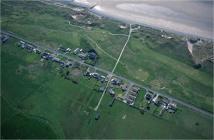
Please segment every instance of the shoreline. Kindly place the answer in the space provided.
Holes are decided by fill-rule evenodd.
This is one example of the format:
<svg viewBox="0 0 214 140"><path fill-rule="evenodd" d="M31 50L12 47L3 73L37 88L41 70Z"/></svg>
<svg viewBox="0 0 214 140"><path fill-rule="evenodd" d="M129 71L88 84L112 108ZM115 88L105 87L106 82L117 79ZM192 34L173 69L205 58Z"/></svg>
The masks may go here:
<svg viewBox="0 0 214 140"><path fill-rule="evenodd" d="M172 29L171 29L168 27L162 27L154 25L151 25L147 23L138 21L134 21L130 19L122 17L111 15L113 14L109 14L107 10L106 11L101 9L100 6L95 3L91 3L85 4L87 3L74 1L72 3L75 5L82 7L84 7L89 9L89 11L97 15L102 16L106 18L107 18L118 21L128 24L138 24L142 26L151 28L157 30L163 31L176 34L176 35L180 35L185 37L187 38L191 37L195 38L200 38L204 40L210 40L214 41L214 35L212 32L212 37L208 36L201 35L194 33L192 33L185 31L184 32ZM93 8L91 9L88 8L94 6ZM96 5L95 7L94 5ZM183 30L185 30L184 28Z"/></svg>

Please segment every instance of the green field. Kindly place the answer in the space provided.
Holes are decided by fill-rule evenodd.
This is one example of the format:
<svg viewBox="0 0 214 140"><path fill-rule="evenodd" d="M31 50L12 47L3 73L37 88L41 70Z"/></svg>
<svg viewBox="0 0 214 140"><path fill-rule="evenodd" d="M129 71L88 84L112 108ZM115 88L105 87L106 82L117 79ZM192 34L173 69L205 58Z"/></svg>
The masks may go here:
<svg viewBox="0 0 214 140"><path fill-rule="evenodd" d="M60 45L66 48L71 48L73 52L73 50L77 48L91 48L95 49L100 57L97 66L104 69L108 70L112 70L113 66L117 59L126 39L127 38L123 36L119 36L109 35L110 32L99 28L93 28L90 30L83 26L86 29L83 29L73 25L80 25L76 21L66 17L75 13L69 10L58 8L54 6L49 6L35 1L31 2L8 2L4 1L2 4L2 18L1 23L2 29L16 33L22 37L40 45L57 49ZM69 19L72 25L68 24ZM95 43L96 43L100 46L98 48ZM14 4L17 7L13 7ZM32 6L34 8L28 8ZM101 42L107 42L104 44ZM111 40L111 42L107 41Z"/></svg>
<svg viewBox="0 0 214 140"><path fill-rule="evenodd" d="M2 78L2 93L1 100L2 104L1 108L2 116L1 118L2 122L2 138L87 138L212 138L212 119L193 112L183 107L179 107L179 111L175 114L164 114L164 116L160 118L153 115L152 112L148 112L143 115L137 110L123 103L117 101L112 107L107 106L111 100L110 96L106 95L99 109L101 116L100 120L96 121L94 118L96 114L93 109L96 105L101 94L92 89L97 85L96 81L91 79L90 81L82 77L78 84L75 84L70 81L63 78L56 69L57 66L49 62L39 62L39 56L27 53L26 50L16 47L16 40L10 39L7 43L2 46L1 50ZM26 127L23 130L22 126Z"/></svg>
<svg viewBox="0 0 214 140"><path fill-rule="evenodd" d="M163 117L157 117L152 111L141 114L139 110L133 108L117 100L112 107L108 107L113 97L105 95L98 111L101 115L100 120L95 120L96 113L94 109L98 102L102 94L96 91L99 84L96 80L83 77L82 74L73 78L79 82L76 84L70 80L65 79L64 74L67 70L58 71L59 66L49 61L40 62L40 55L26 52L26 50L16 47L17 40L10 38L10 40L1 46L1 138L98 138L122 138L126 139L143 138L161 138L165 139L180 138L186 139L190 138L209 139L213 139L213 119L192 111L184 107L180 106L175 114L164 113ZM209 111L212 111L213 96L212 74L208 71L203 69L197 70L192 68L192 61L185 48L181 47L184 43L180 37L176 37L171 43L158 37L159 32L145 27L143 35L139 32L133 34L127 47L116 70L117 74L138 82L157 90L171 95L196 105ZM109 30L113 33L127 33L127 31L122 31L116 29L118 22L105 19L99 21L99 24L107 24L103 27L95 27L90 30L83 29L69 25L67 17L73 11L44 4L39 2L13 1L1 1L2 6L1 11L2 15L1 22L3 31L11 31L24 38L40 45L55 48L62 46L74 49L78 47L87 48L94 48L98 53L100 57L97 66L107 70L112 70L118 56L125 42L127 37L110 35ZM137 101L139 105L145 92L141 92ZM78 25L74 20L72 24ZM161 49L164 45L167 48ZM151 110L156 109L155 105Z"/></svg>
<svg viewBox="0 0 214 140"><path fill-rule="evenodd" d="M125 64L119 65L116 71L116 74L126 77L151 88L151 89L165 93L203 109L208 111L213 112L213 74L205 69L194 69L193 66L193 62L192 62L187 49L184 45L185 43L178 37L176 41L176 39L168 41L160 38L160 39L154 43L151 38L143 41L134 37L132 37L120 61ZM210 71L214 68L209 67ZM157 37L153 35L153 37L159 38ZM144 36L141 37L144 38Z"/></svg>
<svg viewBox="0 0 214 140"><path fill-rule="evenodd" d="M153 89L173 96L210 112L213 112L212 104L213 102L213 81L212 64L207 65L210 67L205 66L198 70L193 68L193 62L187 50L186 43L182 38L182 37L171 34L175 39L167 40L161 37L161 31L151 29L142 26L141 30L134 32L121 60L116 71L117 74L133 80L137 82L145 85ZM110 35L109 31L116 33L123 33L127 34L127 30L122 31L117 28L119 23L106 19L100 20L92 16L88 16L89 19L96 21L97 26L92 26L92 29L83 29L72 25L79 25L85 28L88 26L70 19L69 15L75 13L70 10L48 5L44 6L45 4L37 2L8 2L2 1L2 17L1 22L3 30L11 31L26 39L41 45L54 48L58 48L59 46L68 47L73 50L78 47L81 48L94 48L98 53L100 57L97 63L98 67L111 71L127 38L126 36L118 36ZM72 26L68 24L68 20L70 20ZM97 25L106 25L102 28Z"/></svg>

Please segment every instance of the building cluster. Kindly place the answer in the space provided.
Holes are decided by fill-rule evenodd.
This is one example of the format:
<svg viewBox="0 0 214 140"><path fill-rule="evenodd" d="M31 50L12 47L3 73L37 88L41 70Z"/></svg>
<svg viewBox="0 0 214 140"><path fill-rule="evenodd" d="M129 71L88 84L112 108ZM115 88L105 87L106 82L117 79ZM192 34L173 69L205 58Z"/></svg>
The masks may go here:
<svg viewBox="0 0 214 140"><path fill-rule="evenodd" d="M98 92L102 93L104 92L106 87L105 86L107 85L105 85L108 81L110 77L108 74L107 76L97 73L99 72L91 71L90 68L88 68L84 74L84 76L91 78L93 78L100 82L101 84L98 88ZM107 88L106 91L107 92L112 96L114 97L115 96L115 92L113 88L113 86L111 86ZM110 81L115 84L117 83L112 82L113 81L115 80L112 80Z"/></svg>
<svg viewBox="0 0 214 140"><path fill-rule="evenodd" d="M149 90L147 90L147 93L145 95L145 99L147 100L148 104L151 104L152 103L156 105L157 106L162 108L161 113L164 109L165 110L170 113L175 113L177 109L177 107L176 103L172 101L166 97L163 96L155 93Z"/></svg>
<svg viewBox="0 0 214 140"><path fill-rule="evenodd" d="M79 12L75 11L75 13L71 14L70 13L70 18L75 21L79 23L81 23L89 26L94 24L93 20L95 19L90 18L88 14L83 12Z"/></svg>
<svg viewBox="0 0 214 140"><path fill-rule="evenodd" d="M49 60L58 64L62 67L62 68L67 67L67 68L73 65L73 61L69 60L62 60L61 58L57 57L57 55L56 54L52 54L47 52L43 52L41 56L42 60Z"/></svg>
<svg viewBox="0 0 214 140"><path fill-rule="evenodd" d="M118 25L120 29L127 29L128 28L128 24L122 24Z"/></svg>
<svg viewBox="0 0 214 140"><path fill-rule="evenodd" d="M110 81L111 85L109 87L107 91L109 92L109 94L115 97L119 100L129 105L133 106L135 102L136 97L137 99L138 92L139 94L140 88L139 87L133 84L129 83L126 82L117 77L113 77L115 76L111 77ZM122 95L122 96L119 95L113 90L118 89L121 91Z"/></svg>
<svg viewBox="0 0 214 140"><path fill-rule="evenodd" d="M35 52L33 53L40 54L41 56L41 61L45 60L49 60L53 62L57 63L62 67L68 67L73 65L71 64L73 64L71 60L63 60L57 56L57 54L46 52L48 51L41 51L40 49L35 46L30 44L23 41L21 41L18 43L18 47L25 49L30 53ZM69 49L66 49L66 51L69 51L70 47ZM63 48L58 48L58 50L61 49Z"/></svg>
<svg viewBox="0 0 214 140"><path fill-rule="evenodd" d="M41 54L41 50L37 48L37 47L27 43L23 41L21 41L18 43L18 47L20 47L27 50L27 51L31 53L32 52L39 54Z"/></svg>
<svg viewBox="0 0 214 140"><path fill-rule="evenodd" d="M70 53L71 51L71 49L69 48L60 47L56 50L63 53Z"/></svg>
<svg viewBox="0 0 214 140"><path fill-rule="evenodd" d="M74 54L78 56L81 60L85 60L83 61L89 60L95 63L96 63L96 61L98 57L98 56L97 52L93 49L88 50L79 48L76 48L73 52Z"/></svg>
<svg viewBox="0 0 214 140"><path fill-rule="evenodd" d="M97 90L102 93L105 91L114 98L113 99L110 105L111 107L115 100L116 99L125 103L131 106L136 106L135 101L141 89L141 88L136 85L133 83L123 80L120 78L116 76L112 76L111 74L105 75L106 74L101 74L93 68L87 66L87 70L82 74L86 77L95 79L100 82L99 86ZM75 62L73 61L69 59L62 60L62 58L59 58L56 50L54 53L50 53L45 50L41 51L38 47L23 41L19 41L18 46L19 47L25 49L30 53L35 52L33 53L40 54L42 62L44 60L48 60L57 63L62 67L75 67ZM170 113L175 113L177 109L177 104L166 97L163 96L150 90L147 90L146 95L145 93L144 100L149 104L153 104L161 108L160 114L164 111L166 111ZM90 54L91 52L95 53L94 50L85 51L82 49L78 48L74 50L75 55L77 55L81 53L85 53ZM71 48L65 48L61 47L57 49L59 50L57 51L67 52L71 52ZM109 85L106 89L106 85L109 81ZM80 65L81 64L77 61L78 65Z"/></svg>
<svg viewBox="0 0 214 140"><path fill-rule="evenodd" d="M91 71L89 67L83 75L87 77L96 79L96 80L101 82L102 83L106 82L106 76L100 74L94 71Z"/></svg>
<svg viewBox="0 0 214 140"><path fill-rule="evenodd" d="M96 72L92 71L88 68L84 74L84 76L91 78L93 78L102 83L98 88L98 92L102 93L106 90L106 92L110 94L112 97L116 98L125 103L129 105L134 105L135 99L136 99L138 94L140 90L140 88L135 85L132 84L130 85L124 82L124 81L117 77L109 75L105 76ZM117 93L116 89L118 89L122 91L123 95L122 97L118 97L118 93ZM108 81L110 82L108 87L106 88L106 84Z"/></svg>
<svg viewBox="0 0 214 140"><path fill-rule="evenodd" d="M134 85L130 85L130 86L127 90L125 95L123 99L123 102L129 104L130 105L134 105L135 101L140 90L140 88Z"/></svg>

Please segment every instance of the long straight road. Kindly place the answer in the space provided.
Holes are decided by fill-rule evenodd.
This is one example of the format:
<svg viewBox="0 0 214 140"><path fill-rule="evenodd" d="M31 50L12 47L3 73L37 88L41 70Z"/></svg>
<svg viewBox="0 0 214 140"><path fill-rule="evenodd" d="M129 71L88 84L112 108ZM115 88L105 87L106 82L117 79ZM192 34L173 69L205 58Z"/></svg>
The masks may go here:
<svg viewBox="0 0 214 140"><path fill-rule="evenodd" d="M158 94L166 97L173 101L196 112L198 112L205 115L209 117L213 117L213 114L197 107L193 105L180 100L165 94L158 92L152 90L147 87L136 83L128 79L121 76L116 75L111 72L104 69L93 66L92 66L81 61L64 54L60 53L56 53L59 55L65 58L70 59L83 65L87 66L91 68L93 68L101 72L108 74L112 74L112 76L114 76L120 79L128 82L132 84L140 87L147 90L153 91L154 93L158 93ZM42 50L49 50L49 51L54 53L56 51L53 48L47 47L42 46L42 47L30 41L24 39L11 32L1 31L1 33L2 33L16 39L21 40L38 48Z"/></svg>
<svg viewBox="0 0 214 140"><path fill-rule="evenodd" d="M128 37L123 47L117 60L114 67L113 68L110 74L110 76L107 83L105 88L99 101L97 105L94 110L97 111L105 94L108 87L111 81L111 78L114 73L115 70L118 64L125 49L129 41L132 31L132 28L130 23L130 28Z"/></svg>

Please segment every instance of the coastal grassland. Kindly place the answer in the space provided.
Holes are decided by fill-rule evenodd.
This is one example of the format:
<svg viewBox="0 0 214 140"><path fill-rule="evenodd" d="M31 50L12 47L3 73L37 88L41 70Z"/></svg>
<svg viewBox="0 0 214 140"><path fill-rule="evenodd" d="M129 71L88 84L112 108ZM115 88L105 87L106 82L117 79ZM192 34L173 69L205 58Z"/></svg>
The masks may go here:
<svg viewBox="0 0 214 140"><path fill-rule="evenodd" d="M191 59L188 59L189 56L184 54L184 46L180 46L179 42L173 43L173 40L171 40L172 43L167 45L167 44L163 47L151 42L148 42L145 38L144 41L132 37L121 59L122 65L118 65L116 72L117 74L128 78L145 85L157 91L168 94L179 99L211 112L213 111L213 92L212 74L203 70L194 69L191 63ZM167 46L166 52L161 51L161 47L164 51ZM180 51L181 55L179 57L178 52ZM181 48L180 50L175 47ZM184 57L181 56L184 55Z"/></svg>
<svg viewBox="0 0 214 140"><path fill-rule="evenodd" d="M15 41L11 39L9 43L4 45L2 51L1 50L2 57L1 61L2 65L2 83L1 88L2 98L7 101L11 108L16 108L10 113L5 113L5 115L2 119L10 118L10 114L17 114L16 110L22 114L17 116L11 117L13 121L9 120L5 121L6 125L2 125L3 137L12 138L18 135L17 138L34 138L31 134L29 133L24 133L26 130L21 131L20 133L16 133L22 124L19 120L25 120L31 122L28 118L24 118L21 116L38 116L45 118L52 124L54 124L53 129L56 133L55 135L47 135L48 138L56 137L57 134L60 137L64 137L63 130L58 128L61 128L61 121L66 121L67 114L63 114L63 112L73 113L82 107L89 109L93 109L97 103L99 98L100 98L100 94L98 94L93 90L96 85L96 81L92 81L90 82L82 77L79 81L78 85L76 84L72 84L72 82L64 79L61 75L56 72L56 66L50 62L46 62L43 64L39 60L40 57L38 56L32 61L28 61L28 58L33 56L35 54L29 54L24 50L15 46ZM43 137L43 133L48 130L47 128L43 128L47 130L40 129L34 130L32 131L37 131L35 137L36 138ZM30 130L35 122L32 122L32 124L26 125ZM3 104L3 108L8 105ZM7 108L3 111L8 112ZM3 120L1 124L4 124ZM43 124L39 125L42 127ZM17 118L17 122L15 121ZM39 132L41 130L41 134Z"/></svg>
<svg viewBox="0 0 214 140"><path fill-rule="evenodd" d="M105 95L98 111L101 116L97 122L95 118L96 113L94 109L101 95L93 89L97 87L97 83L94 79L89 80L81 77L77 84L63 78L56 69L58 67L51 62L40 62L40 57L15 46L17 40L11 39L5 44L1 46L1 56L2 76L1 91L2 111L1 122L2 138L98 138L130 138L128 139L138 138L212 138L212 119L191 111L181 106L176 114L169 114L165 113L162 118L156 116L150 112L147 112L143 115L137 110L119 101L115 101L112 107L109 107L112 97L107 94ZM143 95L144 91L139 93ZM24 124L25 128L22 127Z"/></svg>
<svg viewBox="0 0 214 140"><path fill-rule="evenodd" d="M2 4L2 23L1 21L2 30L9 31L13 32L22 37L39 45L56 49L60 46L74 50L76 48L84 48L95 49L100 57L98 61L97 66L103 68L107 70L112 70L114 64L119 54L126 39L126 37L122 36L115 36L111 35L109 31L96 27L89 29L84 26L79 26L75 20L69 19L66 17L73 13L70 9L66 9L55 7L57 6L46 5L43 3L33 1L33 2L20 1L18 2L3 1ZM98 38L104 42L109 42L110 39L114 43L100 44L98 48L96 44L97 42L99 45ZM106 21L101 20L100 22ZM109 24L105 26L110 26Z"/></svg>
<svg viewBox="0 0 214 140"><path fill-rule="evenodd" d="M188 47L186 39L184 35L180 35L166 32L150 28L141 26L141 29L136 32L135 32L132 34L134 38L138 39L145 45L152 50L158 52L171 58L186 64L190 66L192 66L196 63L194 63L194 58L193 58L188 50L187 45ZM210 74L211 75L213 75L213 64L206 61L206 62L203 63L201 68L197 70L202 71L203 71ZM208 45L205 47L209 48L208 47L211 49L207 49L200 52L202 56L206 54L212 54L213 51L211 45L206 43L199 47L203 47L203 45ZM162 37L162 35L165 35L169 37L173 37L170 39L169 39ZM207 51L208 52L203 52L203 51ZM198 56L193 56L196 57Z"/></svg>

